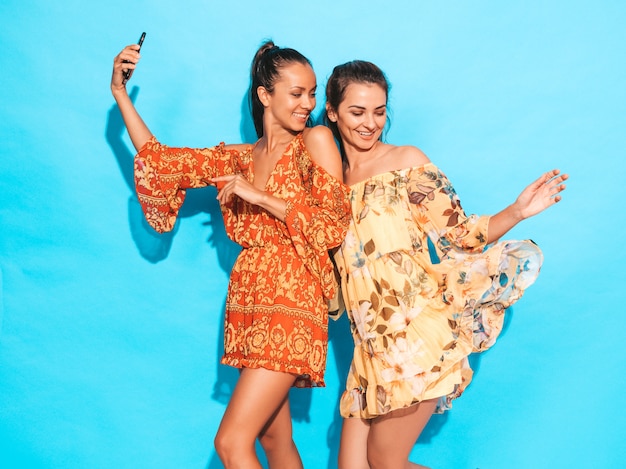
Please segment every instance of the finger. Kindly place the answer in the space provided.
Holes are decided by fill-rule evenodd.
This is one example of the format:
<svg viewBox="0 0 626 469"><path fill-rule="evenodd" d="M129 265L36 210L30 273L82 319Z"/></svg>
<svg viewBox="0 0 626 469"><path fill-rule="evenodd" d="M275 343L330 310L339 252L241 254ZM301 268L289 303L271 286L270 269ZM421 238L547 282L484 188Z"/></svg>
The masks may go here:
<svg viewBox="0 0 626 469"><path fill-rule="evenodd" d="M131 60L120 58L116 60L114 65L114 69L119 71L120 70L124 71L124 72L130 69L134 70L137 66L137 63Z"/></svg>
<svg viewBox="0 0 626 469"><path fill-rule="evenodd" d="M138 54L140 50L140 48L138 44L130 44L123 48L122 53L125 53Z"/></svg>
<svg viewBox="0 0 626 469"><path fill-rule="evenodd" d="M563 184L559 184L551 189L549 193L549 199L551 203L557 203L561 201L563 197L559 194L567 187Z"/></svg>
<svg viewBox="0 0 626 469"><path fill-rule="evenodd" d="M218 196L218 202L223 205L227 204L232 198L232 194L229 192L221 192Z"/></svg>
<svg viewBox="0 0 626 469"><path fill-rule="evenodd" d="M127 58L121 58L119 62L121 64L132 64L135 66L138 64L139 60L131 57Z"/></svg>
<svg viewBox="0 0 626 469"><path fill-rule="evenodd" d="M136 65L131 63L123 63L122 66L122 84L126 84L131 77L136 67Z"/></svg>
<svg viewBox="0 0 626 469"><path fill-rule="evenodd" d="M122 62L116 67L124 72L126 72L129 70L135 70L137 66L135 63L129 62Z"/></svg>
<svg viewBox="0 0 626 469"><path fill-rule="evenodd" d="M236 179L237 175L227 175L211 178L210 180L216 187L218 190L218 200L223 200L227 201L230 197L230 193L232 192L232 184L228 184ZM228 193L224 192L226 189Z"/></svg>
<svg viewBox="0 0 626 469"><path fill-rule="evenodd" d="M540 176L528 186L528 188L532 188L533 192L538 190L547 184L551 180L553 176L554 171L555 170L544 173Z"/></svg>
<svg viewBox="0 0 626 469"><path fill-rule="evenodd" d="M228 202L232 196L232 190L231 186L227 183L223 185L222 189L219 190L217 196L218 201L223 204Z"/></svg>
<svg viewBox="0 0 626 469"><path fill-rule="evenodd" d="M141 57L138 51L131 49L127 47L120 52L116 58L115 62L129 63L127 62L135 63L135 64L139 61Z"/></svg>
<svg viewBox="0 0 626 469"><path fill-rule="evenodd" d="M567 179L567 175L562 175L560 176L552 179L546 182L546 186L550 187L551 188L557 188L562 186L562 191L565 187L565 184L563 184Z"/></svg>
<svg viewBox="0 0 626 469"><path fill-rule="evenodd" d="M558 169L555 169L546 173L545 174L545 183L548 184L555 179L559 177L558 176L560 172Z"/></svg>
<svg viewBox="0 0 626 469"><path fill-rule="evenodd" d="M547 178L543 184L551 188L559 185L568 179L568 174L560 174L560 170L554 170L545 174Z"/></svg>
<svg viewBox="0 0 626 469"><path fill-rule="evenodd" d="M564 184L560 184L557 188L557 192L559 193L565 190L566 189L566 185Z"/></svg>

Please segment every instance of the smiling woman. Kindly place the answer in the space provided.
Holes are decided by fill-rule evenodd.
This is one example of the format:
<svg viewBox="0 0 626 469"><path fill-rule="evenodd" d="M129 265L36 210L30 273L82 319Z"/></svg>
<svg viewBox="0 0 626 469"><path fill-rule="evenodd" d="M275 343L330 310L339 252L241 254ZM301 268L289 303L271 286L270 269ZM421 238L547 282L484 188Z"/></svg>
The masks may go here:
<svg viewBox="0 0 626 469"><path fill-rule="evenodd" d="M517 301L537 277L543 258L540 249L531 241L496 242L519 222L540 212L560 201L567 177L556 170L547 172L525 189L513 204L493 216L467 216L462 209L458 196L446 176L417 147L388 145L380 140L386 121L386 108L389 88L383 72L373 63L354 61L335 67L327 85L327 122L341 141L344 160L344 181L351 187L352 219L347 236L335 255L346 310L353 327L354 354L339 408L344 419L339 456L339 469L405 468L412 448L434 411L450 409L452 400L461 395L473 377L467 357L472 353L486 350L494 344L503 326L504 310Z"/></svg>
<svg viewBox="0 0 626 469"><path fill-rule="evenodd" d="M309 61L297 51L268 42L259 49L252 63L250 99L255 127L259 138L255 144L219 145L205 149L171 148L158 142L138 114L126 91L124 69L135 69L140 58L138 45L127 46L115 59L111 87L132 141L138 152L135 161L135 181L139 200L149 223L159 232L172 230L188 189L216 185L228 236L243 247L232 270L226 303L223 363L241 369L240 376L215 438L216 450L226 467L261 467L253 446L258 437L272 467L303 467L292 437L288 392L291 387L324 386L327 343L327 318L326 299L332 297L335 287L328 249L338 245L344 237L349 217L347 189L339 180L341 160L330 131L324 127L307 128L306 124L315 106L316 78Z"/></svg>
<svg viewBox="0 0 626 469"><path fill-rule="evenodd" d="M316 104L316 80L314 72L309 64L295 63L293 65L283 70L281 74L281 80L272 85L264 86L259 84L257 95L259 101L267 111L271 112L272 116L282 125L293 126L303 126L310 122L310 116ZM291 124L288 120L294 120Z"/></svg>

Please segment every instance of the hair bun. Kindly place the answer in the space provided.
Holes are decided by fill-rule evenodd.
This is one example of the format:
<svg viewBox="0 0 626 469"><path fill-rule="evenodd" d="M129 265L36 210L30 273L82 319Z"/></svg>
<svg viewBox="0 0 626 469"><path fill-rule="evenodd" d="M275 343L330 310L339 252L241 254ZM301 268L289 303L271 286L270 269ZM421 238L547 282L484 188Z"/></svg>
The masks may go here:
<svg viewBox="0 0 626 469"><path fill-rule="evenodd" d="M257 55L260 56L270 51L278 48L272 40L268 40L260 46L257 52Z"/></svg>

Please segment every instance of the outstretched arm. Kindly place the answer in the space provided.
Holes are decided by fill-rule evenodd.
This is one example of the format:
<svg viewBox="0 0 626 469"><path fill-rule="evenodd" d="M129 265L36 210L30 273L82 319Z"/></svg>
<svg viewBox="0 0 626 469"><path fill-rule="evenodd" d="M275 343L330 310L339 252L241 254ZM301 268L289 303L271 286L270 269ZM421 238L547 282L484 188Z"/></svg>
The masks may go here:
<svg viewBox="0 0 626 469"><path fill-rule="evenodd" d="M135 44L126 47L116 56L114 60L111 84L111 90L119 108L131 140L137 152L153 135L141 118L127 92L126 87L126 81L124 77L124 71L128 69L134 70L140 58L139 49L139 45Z"/></svg>
<svg viewBox="0 0 626 469"><path fill-rule="evenodd" d="M524 189L515 202L490 218L488 229L488 238L487 243L494 242L505 234L518 223L539 213L560 201L561 197L560 193L566 188L564 181L568 179L568 174L561 174L559 170L555 169L544 174Z"/></svg>

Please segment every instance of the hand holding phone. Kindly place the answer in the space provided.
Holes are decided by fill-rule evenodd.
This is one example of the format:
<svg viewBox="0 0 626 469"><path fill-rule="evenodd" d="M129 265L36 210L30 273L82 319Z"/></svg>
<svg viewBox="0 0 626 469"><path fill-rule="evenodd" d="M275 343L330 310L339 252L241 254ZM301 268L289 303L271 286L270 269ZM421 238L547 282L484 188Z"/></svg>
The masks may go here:
<svg viewBox="0 0 626 469"><path fill-rule="evenodd" d="M125 84L129 80L132 75L133 71L132 69L127 69L127 70L123 72L124 77L123 84ZM139 47L139 51L140 50L146 35L146 34L147 33L143 32L138 42ZM125 60L122 62L129 63L131 63L129 61Z"/></svg>

